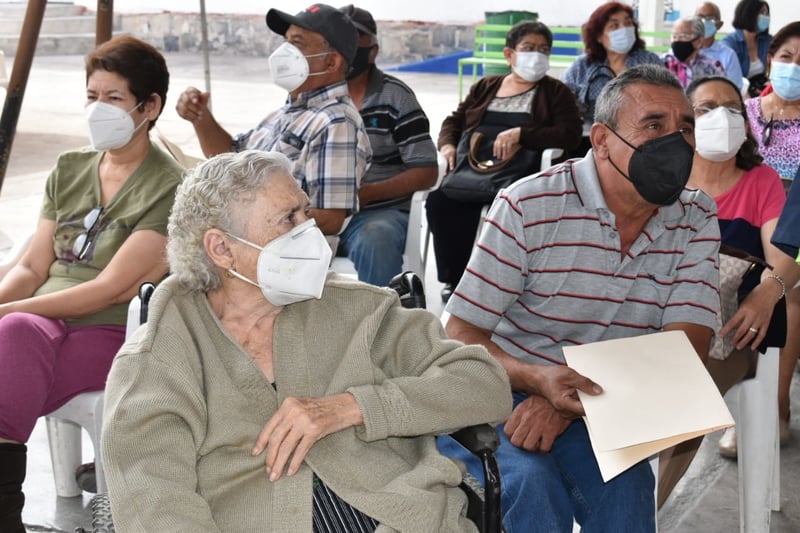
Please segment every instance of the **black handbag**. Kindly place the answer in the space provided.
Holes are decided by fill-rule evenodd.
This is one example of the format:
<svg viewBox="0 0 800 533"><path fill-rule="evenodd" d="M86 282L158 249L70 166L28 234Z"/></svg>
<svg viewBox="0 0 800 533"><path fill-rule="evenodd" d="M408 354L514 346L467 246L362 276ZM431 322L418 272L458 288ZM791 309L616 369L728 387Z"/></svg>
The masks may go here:
<svg viewBox="0 0 800 533"><path fill-rule="evenodd" d="M463 202L490 203L499 190L522 178L538 172L541 162L541 152L520 147L507 159L501 160L493 158L493 149L494 137L489 137L482 132L473 130L463 134L457 147L455 168L445 175L440 190L450 199Z"/></svg>

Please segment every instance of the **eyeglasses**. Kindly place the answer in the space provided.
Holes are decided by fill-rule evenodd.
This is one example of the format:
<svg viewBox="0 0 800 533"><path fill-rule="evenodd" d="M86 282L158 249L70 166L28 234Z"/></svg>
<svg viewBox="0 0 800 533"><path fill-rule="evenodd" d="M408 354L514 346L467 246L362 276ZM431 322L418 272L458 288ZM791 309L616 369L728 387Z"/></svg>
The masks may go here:
<svg viewBox="0 0 800 533"><path fill-rule="evenodd" d="M545 55L550 55L551 51L550 47L546 45L542 45L538 46L534 45L530 45L524 44L526 45L521 45L519 49L515 49L514 52L537 52L541 53Z"/></svg>
<svg viewBox="0 0 800 533"><path fill-rule="evenodd" d="M774 116L772 114L769 120L765 126L762 135L762 146L768 146L770 145L773 129Z"/></svg>
<svg viewBox="0 0 800 533"><path fill-rule="evenodd" d="M710 112L719 107L722 107L728 111L734 114L739 115L743 115L741 108L727 105L716 105L702 104L693 106L695 113L698 117Z"/></svg>
<svg viewBox="0 0 800 533"><path fill-rule="evenodd" d="M672 42L690 42L698 38L698 37L692 34L686 33L678 33L672 35Z"/></svg>
<svg viewBox="0 0 800 533"><path fill-rule="evenodd" d="M83 224L86 231L78 235L73 244L73 253L78 261L83 259L94 241L100 216L104 208L103 206L98 206L91 210L83 219Z"/></svg>

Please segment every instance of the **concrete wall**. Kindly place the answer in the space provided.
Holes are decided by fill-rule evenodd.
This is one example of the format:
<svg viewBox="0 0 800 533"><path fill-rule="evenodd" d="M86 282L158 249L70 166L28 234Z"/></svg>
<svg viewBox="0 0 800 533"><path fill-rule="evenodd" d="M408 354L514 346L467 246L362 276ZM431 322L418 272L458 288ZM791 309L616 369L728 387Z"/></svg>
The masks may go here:
<svg viewBox="0 0 800 533"><path fill-rule="evenodd" d="M467 25L422 24L410 22L380 22L379 26L380 56L382 64L404 64L448 53L460 49L469 49L473 46L474 26ZM282 42L282 38L267 29L263 15L239 15L209 14L207 18L209 49L212 54L259 56L267 57ZM130 33L164 50L196 53L201 50L201 29L199 16L194 13L161 13L157 14L123 14L118 16L115 32Z"/></svg>

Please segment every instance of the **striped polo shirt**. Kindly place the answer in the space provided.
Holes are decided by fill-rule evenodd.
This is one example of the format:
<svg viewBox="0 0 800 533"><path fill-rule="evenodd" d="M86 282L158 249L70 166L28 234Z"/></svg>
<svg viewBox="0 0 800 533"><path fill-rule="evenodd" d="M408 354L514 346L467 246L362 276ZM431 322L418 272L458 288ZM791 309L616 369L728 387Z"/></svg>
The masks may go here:
<svg viewBox="0 0 800 533"><path fill-rule="evenodd" d="M623 259L614 217L604 201L591 150L584 159L568 161L545 172L519 181L497 194L467 268L447 308L450 313L477 326L493 332L492 340L508 353L531 363L564 364L561 347L657 332L666 324L684 322L715 328L718 305L718 254L720 235L714 201L701 191L685 189L676 203L657 209Z"/></svg>
<svg viewBox="0 0 800 533"><path fill-rule="evenodd" d="M347 83L344 81L302 93L293 101L289 98L284 106L270 114L255 128L239 135L233 139L232 149L237 152L249 149L281 152L293 162L293 174L309 197L311 207L321 209L345 209L350 213L358 210L358 186L369 165L371 158L369 140L360 115L350 98Z"/></svg>
<svg viewBox="0 0 800 533"><path fill-rule="evenodd" d="M360 112L366 128L372 150L372 164L363 178L363 183L373 183L392 178L409 168L437 166L437 152L430 134L429 122L414 93L405 83L373 66ZM394 198L372 203L363 209L392 207L409 210L411 195L403 198Z"/></svg>

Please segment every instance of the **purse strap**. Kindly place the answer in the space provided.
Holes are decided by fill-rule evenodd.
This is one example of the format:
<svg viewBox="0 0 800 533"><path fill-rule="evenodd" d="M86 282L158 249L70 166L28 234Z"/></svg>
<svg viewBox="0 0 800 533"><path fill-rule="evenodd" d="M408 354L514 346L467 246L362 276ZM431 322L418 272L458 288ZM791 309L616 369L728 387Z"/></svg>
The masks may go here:
<svg viewBox="0 0 800 533"><path fill-rule="evenodd" d="M752 255L741 249L727 244L721 244L720 246L719 253L731 256L740 259L748 261L754 264L754 266L759 265L769 270L773 270L773 266L768 263L764 260L756 256Z"/></svg>
<svg viewBox="0 0 800 533"><path fill-rule="evenodd" d="M522 147L518 144L514 147L509 157L497 163L492 159L484 161L479 161L477 156L480 143L484 136L482 132L472 132L469 143L468 161L471 168L477 173L488 174L494 173L500 170L510 163L513 158Z"/></svg>

